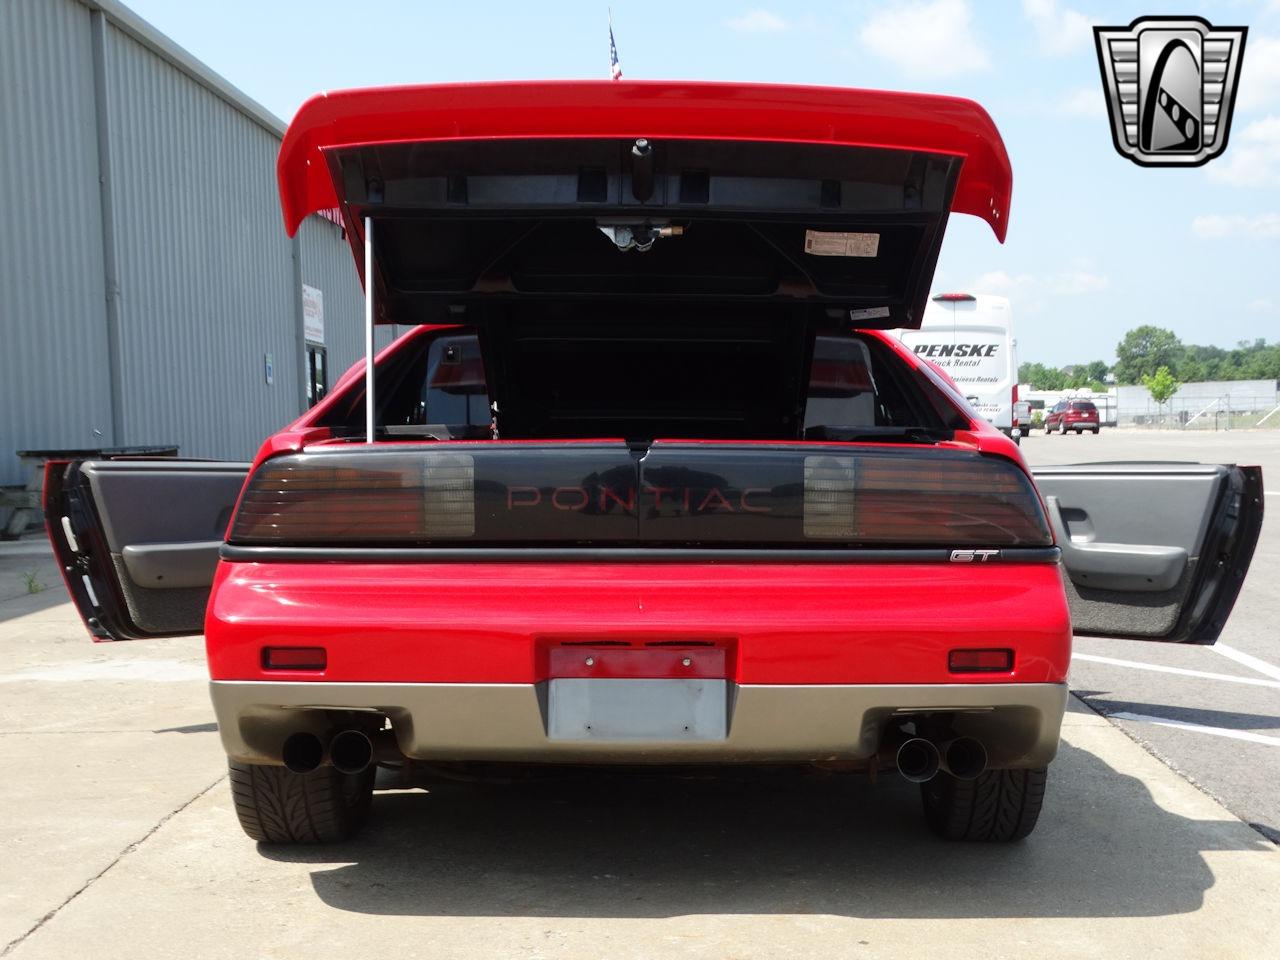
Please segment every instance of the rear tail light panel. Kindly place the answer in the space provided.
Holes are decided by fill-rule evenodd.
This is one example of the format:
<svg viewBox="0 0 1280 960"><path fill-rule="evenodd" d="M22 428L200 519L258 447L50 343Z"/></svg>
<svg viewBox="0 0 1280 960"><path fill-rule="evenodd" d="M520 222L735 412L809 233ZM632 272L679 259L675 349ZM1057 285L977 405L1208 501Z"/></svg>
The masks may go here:
<svg viewBox="0 0 1280 960"><path fill-rule="evenodd" d="M366 546L463 545L831 547L1048 547L1052 540L1039 499L1026 473L1013 461L970 451L932 447L898 448L849 444L725 444L655 443L639 458L623 444L516 445L472 443L455 447L358 448L281 456L263 463L247 485L228 540L234 545Z"/></svg>

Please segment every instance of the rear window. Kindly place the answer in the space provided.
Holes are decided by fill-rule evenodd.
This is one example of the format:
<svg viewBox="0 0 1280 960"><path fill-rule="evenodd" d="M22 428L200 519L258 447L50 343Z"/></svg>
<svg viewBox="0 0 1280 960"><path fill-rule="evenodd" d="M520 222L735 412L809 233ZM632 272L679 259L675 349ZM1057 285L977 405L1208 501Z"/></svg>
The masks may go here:
<svg viewBox="0 0 1280 960"><path fill-rule="evenodd" d="M1096 407L1092 402L1082 401L1074 401L1069 405L1072 410L1084 412L1096 412Z"/></svg>

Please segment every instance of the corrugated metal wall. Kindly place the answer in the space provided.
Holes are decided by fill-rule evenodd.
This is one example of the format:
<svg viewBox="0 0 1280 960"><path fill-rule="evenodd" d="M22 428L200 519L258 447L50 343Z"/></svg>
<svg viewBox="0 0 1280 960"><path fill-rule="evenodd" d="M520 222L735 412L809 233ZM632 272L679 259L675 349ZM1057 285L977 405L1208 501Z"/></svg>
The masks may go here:
<svg viewBox="0 0 1280 960"><path fill-rule="evenodd" d="M151 32L111 2L64 0L3 0L0 4L0 176L13 229L0 238L0 375L6 401L0 404L0 484L22 483L14 449L177 443L185 456L248 458L267 434L298 416L302 394L300 293L294 256L299 251L303 281L323 289L331 380L362 353L362 299L349 250L336 227L314 216L304 226L297 246L284 235L274 174L280 133L255 105L237 109L234 90ZM113 431L110 322L115 322L117 369ZM267 384L266 357L272 358L273 383ZM95 42L101 59L95 82Z"/></svg>
<svg viewBox="0 0 1280 960"><path fill-rule="evenodd" d="M23 483L14 449L98 446L112 441L107 362L101 226L89 13L83 6L64 0L5 0L0 3L0 179L7 226L0 238L0 429L0 484Z"/></svg>
<svg viewBox="0 0 1280 960"><path fill-rule="evenodd" d="M108 33L106 72L119 285L123 417L127 444L181 441L182 453L200 457L243 457L251 454L263 437L297 415L296 309L291 245L281 225L274 171L279 139L114 27ZM274 360L274 384L266 384L265 356Z"/></svg>

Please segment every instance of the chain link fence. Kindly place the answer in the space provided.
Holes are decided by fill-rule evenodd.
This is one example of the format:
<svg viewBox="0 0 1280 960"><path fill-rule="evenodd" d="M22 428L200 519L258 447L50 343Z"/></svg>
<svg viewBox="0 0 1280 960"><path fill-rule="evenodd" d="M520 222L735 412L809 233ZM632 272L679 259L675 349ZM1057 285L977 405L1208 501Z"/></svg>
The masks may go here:
<svg viewBox="0 0 1280 960"><path fill-rule="evenodd" d="M1212 399L1175 397L1162 406L1149 399L1144 408L1129 402L1122 408L1117 419L1117 425L1123 427L1163 428L1214 431L1261 428L1280 429L1280 405L1275 392L1255 395L1225 394Z"/></svg>

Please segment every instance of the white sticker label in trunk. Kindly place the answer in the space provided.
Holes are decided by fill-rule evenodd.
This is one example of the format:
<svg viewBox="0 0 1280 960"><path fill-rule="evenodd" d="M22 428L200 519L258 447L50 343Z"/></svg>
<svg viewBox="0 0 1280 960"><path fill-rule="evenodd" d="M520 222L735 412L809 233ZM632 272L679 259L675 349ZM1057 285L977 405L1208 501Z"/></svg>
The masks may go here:
<svg viewBox="0 0 1280 960"><path fill-rule="evenodd" d="M877 257L880 234L876 233L842 232L829 232L806 230L804 248L806 253L818 256Z"/></svg>
<svg viewBox="0 0 1280 960"><path fill-rule="evenodd" d="M872 319L886 318L890 316L890 309L887 307L872 307L874 308L856 309L849 309L849 320L856 321Z"/></svg>

